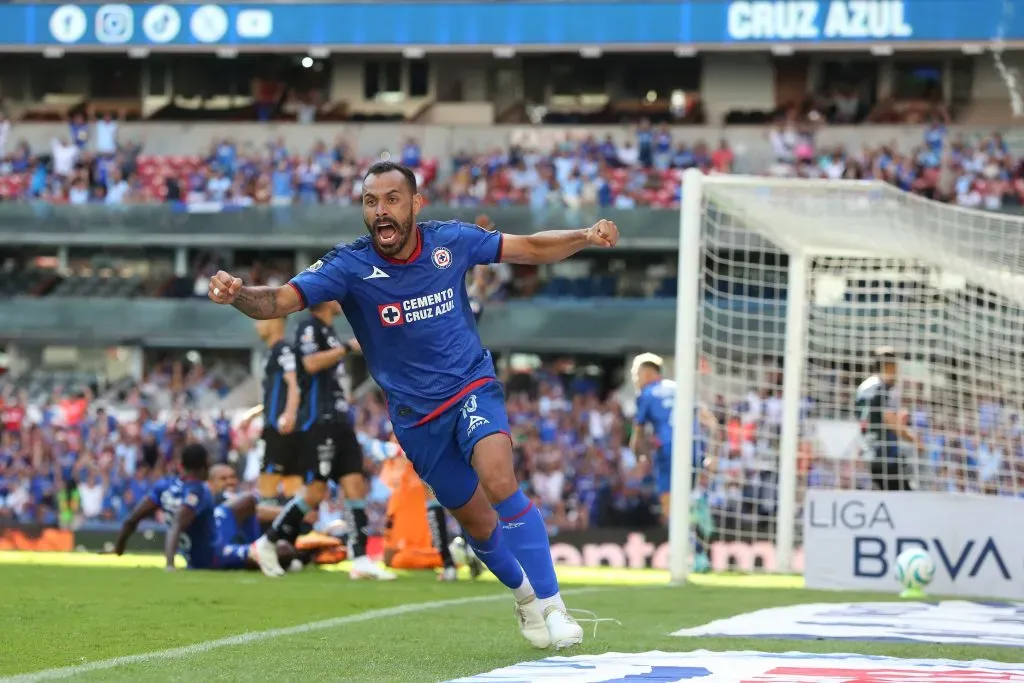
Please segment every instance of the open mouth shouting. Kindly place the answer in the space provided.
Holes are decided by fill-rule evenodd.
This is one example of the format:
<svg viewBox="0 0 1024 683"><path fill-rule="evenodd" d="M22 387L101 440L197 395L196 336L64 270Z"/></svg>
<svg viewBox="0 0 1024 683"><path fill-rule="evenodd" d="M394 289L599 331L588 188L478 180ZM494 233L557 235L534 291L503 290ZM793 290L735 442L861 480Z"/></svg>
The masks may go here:
<svg viewBox="0 0 1024 683"><path fill-rule="evenodd" d="M380 247L385 248L391 248L398 245L401 237L398 225L392 221L387 219L383 219L374 223L374 230Z"/></svg>

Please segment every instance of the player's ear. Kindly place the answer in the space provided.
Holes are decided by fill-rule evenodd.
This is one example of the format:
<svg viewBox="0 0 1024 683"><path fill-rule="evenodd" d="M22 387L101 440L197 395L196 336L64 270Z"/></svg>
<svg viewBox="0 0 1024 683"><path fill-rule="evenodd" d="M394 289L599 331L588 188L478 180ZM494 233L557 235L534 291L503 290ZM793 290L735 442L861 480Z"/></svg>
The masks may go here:
<svg viewBox="0 0 1024 683"><path fill-rule="evenodd" d="M420 193L416 193L413 197L413 201L412 210L414 218L418 214L422 207L424 202L424 198Z"/></svg>

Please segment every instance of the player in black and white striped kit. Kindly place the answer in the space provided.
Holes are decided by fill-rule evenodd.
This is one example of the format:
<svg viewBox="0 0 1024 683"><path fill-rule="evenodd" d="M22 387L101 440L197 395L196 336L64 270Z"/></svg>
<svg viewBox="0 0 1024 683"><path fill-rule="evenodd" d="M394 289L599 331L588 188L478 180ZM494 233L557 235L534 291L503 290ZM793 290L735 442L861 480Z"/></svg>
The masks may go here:
<svg viewBox="0 0 1024 683"><path fill-rule="evenodd" d="M901 418L899 393L896 385L898 369L896 352L890 347L880 347L872 353L875 373L859 385L856 396L857 412L866 449L872 456L871 465L874 490L897 491L909 491L914 489L900 443L901 439L910 443L919 450L920 446L916 436Z"/></svg>

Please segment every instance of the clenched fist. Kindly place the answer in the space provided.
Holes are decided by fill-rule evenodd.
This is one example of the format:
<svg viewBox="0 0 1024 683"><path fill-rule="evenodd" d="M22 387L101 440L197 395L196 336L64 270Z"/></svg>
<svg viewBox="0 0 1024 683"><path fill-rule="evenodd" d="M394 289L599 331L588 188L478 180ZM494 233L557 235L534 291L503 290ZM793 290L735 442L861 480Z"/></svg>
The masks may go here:
<svg viewBox="0 0 1024 683"><path fill-rule="evenodd" d="M223 271L218 271L211 279L209 283L208 294L209 298L215 302L221 304L232 304L242 288L242 280Z"/></svg>
<svg viewBox="0 0 1024 683"><path fill-rule="evenodd" d="M601 219L587 230L587 237L590 244L599 247L613 247L618 243L619 233L615 223L605 219Z"/></svg>

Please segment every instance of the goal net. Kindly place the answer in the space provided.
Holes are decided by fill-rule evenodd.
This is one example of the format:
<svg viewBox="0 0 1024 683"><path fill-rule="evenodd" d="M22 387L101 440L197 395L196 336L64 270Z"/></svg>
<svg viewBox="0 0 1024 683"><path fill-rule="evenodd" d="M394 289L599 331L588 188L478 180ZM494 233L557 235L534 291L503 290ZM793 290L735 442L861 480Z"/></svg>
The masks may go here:
<svg viewBox="0 0 1024 683"><path fill-rule="evenodd" d="M874 182L778 180L748 177L706 177L692 172L685 175L679 271L696 275L680 279L676 358L678 387L672 499L697 498L710 509L715 529L707 543L692 544L690 519L684 506L672 506L670 567L675 580L685 577L696 549L715 570L801 572L802 506L808 488L872 489L872 455L863 438L855 402L858 385L874 372L870 353L879 346L893 347L897 357L896 393L902 413L920 442L919 449L900 439L906 477L916 489L1011 496L1024 492L1024 454L1021 441L1022 361L1024 346L1024 219L942 205ZM683 418L698 411L713 415L718 427Z"/></svg>

